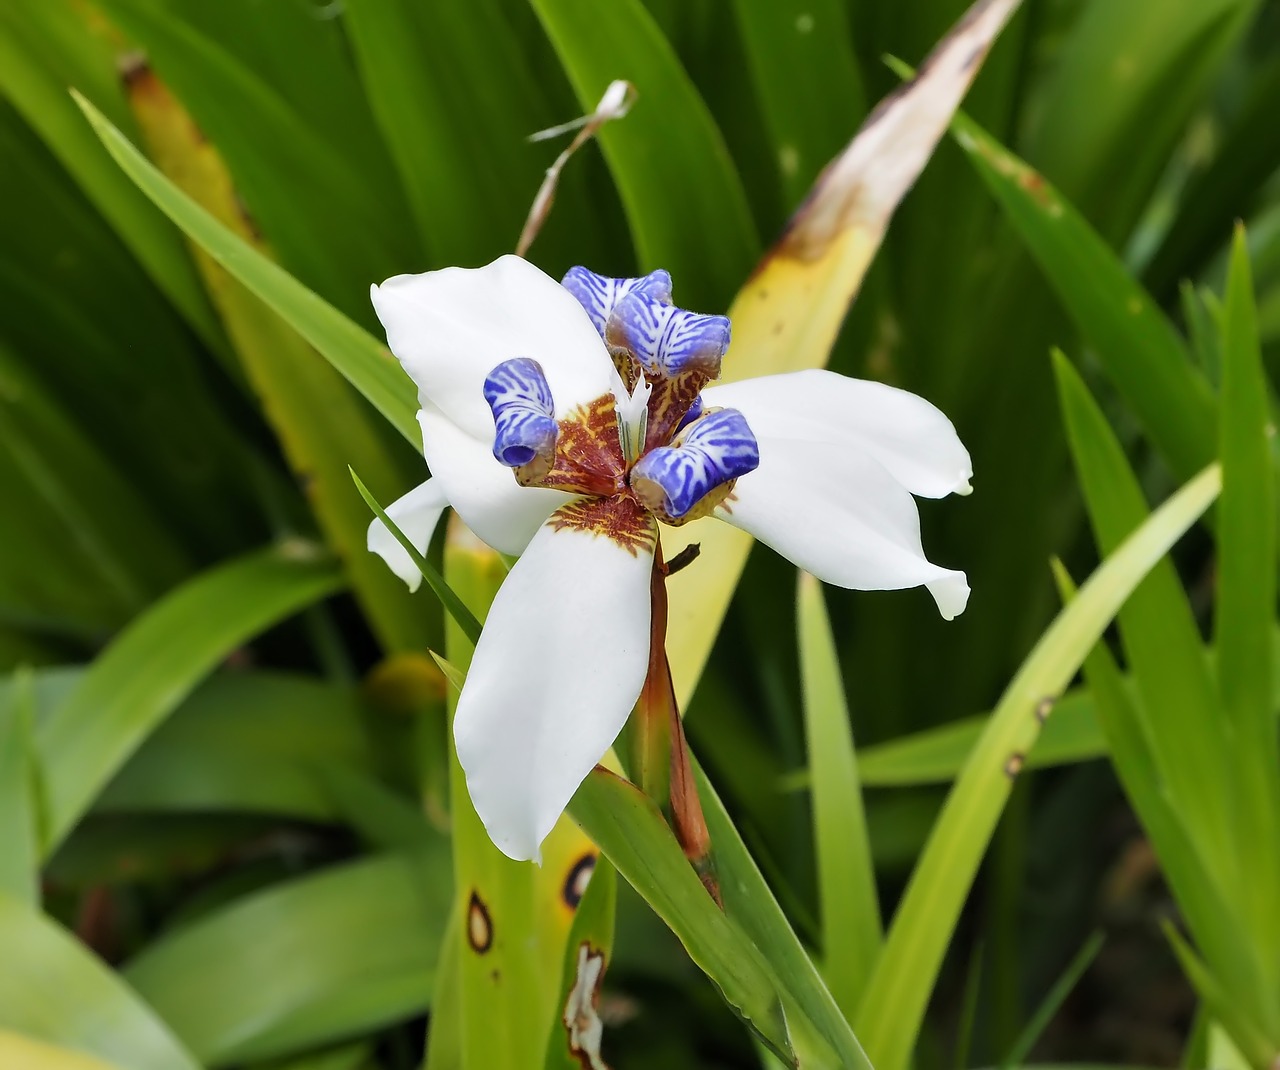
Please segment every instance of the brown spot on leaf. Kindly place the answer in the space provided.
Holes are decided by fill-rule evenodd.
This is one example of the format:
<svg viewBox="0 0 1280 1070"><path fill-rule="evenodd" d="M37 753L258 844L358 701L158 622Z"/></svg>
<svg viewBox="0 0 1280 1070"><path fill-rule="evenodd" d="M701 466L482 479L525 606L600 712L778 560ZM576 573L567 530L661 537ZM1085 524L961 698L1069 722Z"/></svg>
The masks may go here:
<svg viewBox="0 0 1280 1070"><path fill-rule="evenodd" d="M562 900L572 910L578 908L596 866L597 856L594 851L588 851L577 859L567 874L562 890Z"/></svg>
<svg viewBox="0 0 1280 1070"><path fill-rule="evenodd" d="M1009 756L1004 765L1004 771L1010 780L1015 780L1025 766L1025 755L1019 751L1015 751Z"/></svg>
<svg viewBox="0 0 1280 1070"><path fill-rule="evenodd" d="M1035 718L1040 724L1044 724L1050 716L1054 708L1056 700L1051 696L1046 696L1040 700L1037 704L1034 711Z"/></svg>
<svg viewBox="0 0 1280 1070"><path fill-rule="evenodd" d="M467 915L467 935L468 943L472 950L482 955L488 952L493 942L493 924L488 909L474 889L470 897Z"/></svg>
<svg viewBox="0 0 1280 1070"><path fill-rule="evenodd" d="M569 993L562 1017L562 1022L566 1031L569 1051L584 1070L609 1070L600 1053L603 1025L598 1012L602 980L607 965L604 952L585 941L579 945L575 981Z"/></svg>

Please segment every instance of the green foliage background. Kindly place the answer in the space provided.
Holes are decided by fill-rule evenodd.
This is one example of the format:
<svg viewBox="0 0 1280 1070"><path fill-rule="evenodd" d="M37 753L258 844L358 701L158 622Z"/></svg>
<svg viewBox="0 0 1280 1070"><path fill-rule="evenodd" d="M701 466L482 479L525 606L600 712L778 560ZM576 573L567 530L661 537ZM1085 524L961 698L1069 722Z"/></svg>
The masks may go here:
<svg viewBox="0 0 1280 1070"><path fill-rule="evenodd" d="M362 547L368 512L346 473L350 463L384 504L422 479L413 446L342 378L365 357L359 331L298 290L292 325L203 258L111 157L67 91L70 86L233 230L356 325L379 337L367 287L394 273L484 262L511 249L555 146L524 138L589 109L612 77L636 84L636 107L571 162L532 259L554 276L576 263L619 276L666 266L686 307L723 311L828 161L899 78L884 57L917 63L964 10L962 0L338 0L7 0L0 8L0 798L0 1031L39 1037L121 1067L410 1068L422 1059L423 1015L448 998L447 931L454 889L446 827L445 681L424 650L443 648L445 618L428 591L411 598ZM1266 1065L1280 1045L1280 824L1275 783L1273 452L1264 439L1280 345L1280 8L1260 0L1026 0L988 58L955 126L900 209L828 363L839 371L905 386L951 415L975 462L972 498L921 505L930 558L967 571L974 596L960 620L942 623L925 593L800 592L789 564L754 551L686 719L693 747L800 941L818 951L832 996L880 1066L906 1065L917 1030L889 982L920 962L918 999L938 986L915 1051L920 1066L939 1067L1044 1060ZM890 919L933 825L971 748L1013 745L1027 720L1013 679L1059 607L1050 556L1081 579L1175 489L1216 458L1224 464L1223 502L1131 599L1120 619L1121 669L1102 645L1049 722L1010 798L974 782L1000 832L973 832L977 886L947 867L900 901L936 924L940 964L908 955L914 920L883 945L873 903ZM606 1054L615 1067L758 1066L748 1035L624 879L620 885ZM1043 1037L1036 1010L1099 924L1111 932L1080 990ZM772 916L749 931L788 993L807 991L758 934L786 929ZM1191 946L1158 934L1167 882ZM403 406L394 366L370 361L388 407ZM577 816L629 877L582 800ZM1066 685L1093 639L1052 667ZM807 741L823 740L835 765L809 768ZM1204 666L1209 636L1228 671Z"/></svg>

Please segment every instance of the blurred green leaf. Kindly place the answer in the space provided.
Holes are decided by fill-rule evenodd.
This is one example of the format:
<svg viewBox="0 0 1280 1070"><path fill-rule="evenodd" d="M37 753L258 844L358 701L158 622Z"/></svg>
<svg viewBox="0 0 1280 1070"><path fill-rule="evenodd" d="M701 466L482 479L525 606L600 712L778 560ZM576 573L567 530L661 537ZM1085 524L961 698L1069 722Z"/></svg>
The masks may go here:
<svg viewBox="0 0 1280 1070"><path fill-rule="evenodd" d="M240 899L155 941L123 968L124 977L205 1064L224 1066L301 1050L420 1013L427 1005L449 903L450 884L447 850L422 857L387 853L283 883Z"/></svg>
<svg viewBox="0 0 1280 1070"><path fill-rule="evenodd" d="M1153 566L1212 503L1220 488L1220 472L1214 466L1195 478L1164 505L1097 569L1074 603L1057 616L1010 683L954 787L930 837L895 916L855 1023L873 1064L880 1070L901 1070L909 1060L936 977L970 887L1018 772L1041 729L1036 711L1060 694L1112 617Z"/></svg>
<svg viewBox="0 0 1280 1070"><path fill-rule="evenodd" d="M333 364L413 446L419 446L416 391L390 353L367 332L226 229L150 165L115 127L85 99L77 96L77 102L118 164L157 205L229 272L268 305Z"/></svg>
<svg viewBox="0 0 1280 1070"><path fill-rule="evenodd" d="M109 1064L87 1054L65 1047L50 1045L19 1033L0 1029L0 1064L21 1067L25 1070L124 1070L117 1064Z"/></svg>
<svg viewBox="0 0 1280 1070"><path fill-rule="evenodd" d="M196 1059L184 1049L141 999L81 943L35 909L0 892L0 947L4 948L6 967L0 971L0 1027L92 1054L126 1070L200 1070Z"/></svg>
<svg viewBox="0 0 1280 1070"><path fill-rule="evenodd" d="M37 726L36 741L43 765L48 802L48 841L41 845L46 856L58 844L129 755L219 661L269 626L338 589L341 579L333 565L309 544L297 543L264 550L203 573L163 598L121 633L86 673L66 702Z"/></svg>
<svg viewBox="0 0 1280 1070"><path fill-rule="evenodd" d="M1064 1002L1096 958L1106 940L1103 932L1095 931L1067 965L1017 1039L1013 1048L1000 1064L1006 1070L1024 1065L1033 1048Z"/></svg>
<svg viewBox="0 0 1280 1070"><path fill-rule="evenodd" d="M753 80L776 152L783 189L783 211L790 213L799 203L827 162L836 155L866 111L867 107L843 6L836 0L776 0L765 5L748 0L735 0L734 11L752 69Z"/></svg>
<svg viewBox="0 0 1280 1070"><path fill-rule="evenodd" d="M1119 244L1128 233L1161 174L1194 109L1198 106L1227 52L1247 28L1261 5L1259 0L1132 0L1126 3L1089 3L1071 28L1042 91L1041 107L1028 139L1027 156L1058 184L1073 202L1082 206L1108 243Z"/></svg>
<svg viewBox="0 0 1280 1070"><path fill-rule="evenodd" d="M351 689L292 674L260 672L215 674L151 733L99 795L93 805L94 813L239 811L277 814L306 820L333 821L341 814L323 780L326 770L335 769L370 776L374 773L374 758L358 695Z"/></svg>
<svg viewBox="0 0 1280 1070"><path fill-rule="evenodd" d="M995 142L967 117L958 114L953 122L956 138L1005 212L1123 396L1178 476L1185 479L1215 456L1216 416L1213 396L1201 373L1189 362L1186 348L1170 323L1110 249L1081 216L1040 175Z"/></svg>
<svg viewBox="0 0 1280 1070"><path fill-rule="evenodd" d="M880 911L852 733L837 652L819 581L805 573L799 574L797 610L801 676L818 869L824 972L836 1001L848 1019L855 1014L883 938Z"/></svg>

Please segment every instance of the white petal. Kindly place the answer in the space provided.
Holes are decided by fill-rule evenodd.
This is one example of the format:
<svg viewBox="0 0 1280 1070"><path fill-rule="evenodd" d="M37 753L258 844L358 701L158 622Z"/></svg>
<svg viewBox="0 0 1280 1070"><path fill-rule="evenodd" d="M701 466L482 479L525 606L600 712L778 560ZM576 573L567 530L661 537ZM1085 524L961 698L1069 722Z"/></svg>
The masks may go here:
<svg viewBox="0 0 1280 1070"><path fill-rule="evenodd" d="M914 495L934 498L971 491L972 462L949 419L933 405L912 393L872 381L854 379L821 369L769 376L709 387L702 392L704 405L739 408L756 435L810 442L829 450L856 449L870 454Z"/></svg>
<svg viewBox="0 0 1280 1070"><path fill-rule="evenodd" d="M513 472L495 460L492 453L492 439L480 440L459 427L428 403L418 414L427 464L449 503L473 532L492 547L504 553L520 554L550 514L574 496L561 491L519 486Z"/></svg>
<svg viewBox="0 0 1280 1070"><path fill-rule="evenodd" d="M438 480L430 479L386 507L386 514L421 554L425 555L435 529L448 503L442 486ZM367 531L367 548L382 557L392 571L415 592L420 585L422 576L416 564L381 520L375 517Z"/></svg>
<svg viewBox="0 0 1280 1070"><path fill-rule="evenodd" d="M759 469L738 479L733 497L715 514L755 536L802 568L829 583L860 590L888 590L927 585L944 619L952 619L964 610L970 591L964 573L935 566L924 557L916 505L910 494L879 462L860 452L833 453L823 446L757 435L761 460Z"/></svg>
<svg viewBox="0 0 1280 1070"><path fill-rule="evenodd" d="M479 269L448 268L421 274L396 276L371 289L371 299L387 333L388 344L419 388L420 402L430 402L477 438L493 437L493 418L481 392L484 379L500 362L517 357L531 357L543 365L559 415L622 386L602 341L579 302L557 282L520 257L507 255Z"/></svg>
<svg viewBox="0 0 1280 1070"><path fill-rule="evenodd" d="M542 842L587 774L600 761L624 724L646 677L649 644L651 554L634 555L606 538L570 529L558 531L547 525L538 532L501 587L490 610L458 702L454 730L456 746L474 806L497 847L516 860L536 859Z"/></svg>

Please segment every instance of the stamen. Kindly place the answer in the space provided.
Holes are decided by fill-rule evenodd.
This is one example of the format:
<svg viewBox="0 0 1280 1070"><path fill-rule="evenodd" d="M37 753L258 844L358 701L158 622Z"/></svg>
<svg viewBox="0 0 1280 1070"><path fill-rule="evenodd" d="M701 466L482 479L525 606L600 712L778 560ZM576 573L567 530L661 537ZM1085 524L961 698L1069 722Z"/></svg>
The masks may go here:
<svg viewBox="0 0 1280 1070"><path fill-rule="evenodd" d="M581 266L569 268L561 284L579 300L603 338L606 324L617 303L631 292L643 293L661 304L669 304L671 300L672 279L666 270L658 270L639 278L612 278L596 274Z"/></svg>
<svg viewBox="0 0 1280 1070"><path fill-rule="evenodd" d="M493 412L495 427L494 456L502 465L515 469L523 469L534 478L548 470L554 461L558 428L554 416L554 401L543 369L536 360L522 357L505 361L492 370L484 382L483 393Z"/></svg>
<svg viewBox="0 0 1280 1070"><path fill-rule="evenodd" d="M631 488L645 505L668 524L681 524L709 513L730 495L735 479L754 470L759 464L758 444L744 417L737 409L711 410L691 423L673 445L652 450L638 461L631 472Z"/></svg>

